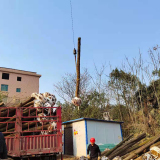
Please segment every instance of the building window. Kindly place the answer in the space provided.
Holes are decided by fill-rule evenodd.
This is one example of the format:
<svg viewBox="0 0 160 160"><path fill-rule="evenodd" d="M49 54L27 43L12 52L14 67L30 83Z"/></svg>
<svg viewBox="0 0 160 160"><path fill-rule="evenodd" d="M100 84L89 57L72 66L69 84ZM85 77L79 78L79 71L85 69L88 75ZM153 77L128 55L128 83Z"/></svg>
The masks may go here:
<svg viewBox="0 0 160 160"><path fill-rule="evenodd" d="M9 79L9 74L7 73L2 73L2 79L10 80Z"/></svg>
<svg viewBox="0 0 160 160"><path fill-rule="evenodd" d="M16 88L16 92L21 92L21 88Z"/></svg>
<svg viewBox="0 0 160 160"><path fill-rule="evenodd" d="M1 91L8 91L8 85L1 84Z"/></svg>
<svg viewBox="0 0 160 160"><path fill-rule="evenodd" d="M21 81L21 77L17 77L17 81Z"/></svg>

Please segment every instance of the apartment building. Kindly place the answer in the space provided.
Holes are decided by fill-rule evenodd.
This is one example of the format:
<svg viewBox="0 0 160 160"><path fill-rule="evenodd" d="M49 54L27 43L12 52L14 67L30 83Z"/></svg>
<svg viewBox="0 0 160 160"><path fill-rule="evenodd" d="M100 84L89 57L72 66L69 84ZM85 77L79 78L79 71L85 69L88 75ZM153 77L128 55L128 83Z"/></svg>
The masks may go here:
<svg viewBox="0 0 160 160"><path fill-rule="evenodd" d="M0 81L1 93L6 96L3 99L4 102L9 103L14 103L22 101L31 95L31 93L35 92L39 93L39 78L42 76L36 73L37 72L32 72L20 70L15 69L7 68L0 67Z"/></svg>

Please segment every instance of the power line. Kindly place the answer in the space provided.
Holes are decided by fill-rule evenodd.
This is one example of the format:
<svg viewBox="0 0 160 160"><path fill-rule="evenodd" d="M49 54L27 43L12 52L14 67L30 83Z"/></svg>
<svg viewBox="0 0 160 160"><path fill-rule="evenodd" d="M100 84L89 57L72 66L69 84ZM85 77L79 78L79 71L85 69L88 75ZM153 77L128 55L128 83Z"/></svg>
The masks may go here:
<svg viewBox="0 0 160 160"><path fill-rule="evenodd" d="M73 39L73 44L75 49L75 47L74 34L73 19L72 6L72 4L71 0L70 1L71 13L72 26Z"/></svg>

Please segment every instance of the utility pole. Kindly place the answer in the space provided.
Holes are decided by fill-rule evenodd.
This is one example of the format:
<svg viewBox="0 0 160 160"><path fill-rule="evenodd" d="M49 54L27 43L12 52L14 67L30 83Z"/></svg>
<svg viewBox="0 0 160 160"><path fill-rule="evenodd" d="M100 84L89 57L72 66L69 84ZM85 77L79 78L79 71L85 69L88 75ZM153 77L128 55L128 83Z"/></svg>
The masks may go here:
<svg viewBox="0 0 160 160"><path fill-rule="evenodd" d="M76 85L75 98L72 99L72 103L76 106L78 107L78 111L79 109L80 104L81 106L81 98L80 100L79 95L80 81L80 59L81 45L81 37L79 37L78 40L78 46L77 53L76 53L76 49L74 47L73 53L75 57L76 71L77 76L76 81ZM76 60L76 55L77 54L77 58Z"/></svg>
<svg viewBox="0 0 160 160"><path fill-rule="evenodd" d="M76 88L75 97L78 97L79 99L79 93L80 79L80 58L81 44L81 39L79 36L78 41L78 49L77 58L76 69L77 75L76 84Z"/></svg>

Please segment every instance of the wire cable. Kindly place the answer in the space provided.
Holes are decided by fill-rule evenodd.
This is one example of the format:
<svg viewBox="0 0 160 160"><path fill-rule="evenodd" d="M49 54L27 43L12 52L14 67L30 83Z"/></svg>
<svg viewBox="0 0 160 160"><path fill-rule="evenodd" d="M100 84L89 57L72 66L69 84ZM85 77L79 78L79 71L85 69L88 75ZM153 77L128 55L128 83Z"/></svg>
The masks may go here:
<svg viewBox="0 0 160 160"><path fill-rule="evenodd" d="M72 1L70 0L71 13L72 28L73 38L73 43L75 49L75 45L74 34L74 29L73 22L73 18L72 5Z"/></svg>

